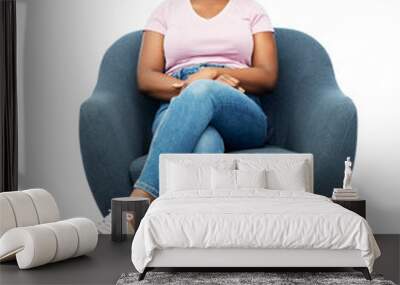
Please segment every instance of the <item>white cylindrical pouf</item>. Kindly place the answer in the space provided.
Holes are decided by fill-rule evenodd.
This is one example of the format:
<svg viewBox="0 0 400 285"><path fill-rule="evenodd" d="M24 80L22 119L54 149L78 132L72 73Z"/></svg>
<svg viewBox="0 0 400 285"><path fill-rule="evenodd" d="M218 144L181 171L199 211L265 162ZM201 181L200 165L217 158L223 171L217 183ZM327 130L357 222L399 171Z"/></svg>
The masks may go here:
<svg viewBox="0 0 400 285"><path fill-rule="evenodd" d="M82 255L94 250L97 244L98 238L98 234L95 225L91 220L84 218L74 218L69 220L26 227L18 227L7 231L0 239L0 261L4 261L12 259L15 255L20 269L26 269Z"/></svg>
<svg viewBox="0 0 400 285"><path fill-rule="evenodd" d="M90 220L86 218L76 218L63 221L59 221L60 216L58 207L52 195L44 189L28 189L30 190L8 192L0 193L0 262L10 260L16 258L20 269L27 269L45 264L83 255L95 249L98 241L98 233L95 224Z"/></svg>
<svg viewBox="0 0 400 285"><path fill-rule="evenodd" d="M95 249L97 245L98 239L98 232L96 227L94 223L90 220L86 218L74 218L64 221L73 225L78 232L79 242L78 248L74 256L74 257L82 255L87 253Z"/></svg>
<svg viewBox="0 0 400 285"><path fill-rule="evenodd" d="M4 258L5 256L16 253L17 262L20 269L26 269L39 266L51 262L56 253L57 247L57 242L56 237L52 230L37 224L36 226L22 227L12 229L5 233L0 240L0 258Z"/></svg>
<svg viewBox="0 0 400 285"><path fill-rule="evenodd" d="M6 198L9 202L13 210L14 216L15 214L16 226L19 227L30 226L35 225L39 223L38 216L34 205L32 200L29 195L21 191L15 191L11 192L4 192L0 194Z"/></svg>
<svg viewBox="0 0 400 285"><path fill-rule="evenodd" d="M43 189L30 189L22 191L22 192L30 196L35 206L39 221L39 224L49 223L58 221L60 218L59 210L55 200L51 194L47 191Z"/></svg>
<svg viewBox="0 0 400 285"><path fill-rule="evenodd" d="M7 198L3 197L0 192L0 237L6 232L10 229L14 228L17 226L13 210Z"/></svg>
<svg viewBox="0 0 400 285"><path fill-rule="evenodd" d="M55 256L51 262L55 262L73 257L76 252L78 247L79 239L78 234L74 227L70 223L63 221L58 222L43 224L44 227L48 227L53 231L56 236L57 242L57 248Z"/></svg>

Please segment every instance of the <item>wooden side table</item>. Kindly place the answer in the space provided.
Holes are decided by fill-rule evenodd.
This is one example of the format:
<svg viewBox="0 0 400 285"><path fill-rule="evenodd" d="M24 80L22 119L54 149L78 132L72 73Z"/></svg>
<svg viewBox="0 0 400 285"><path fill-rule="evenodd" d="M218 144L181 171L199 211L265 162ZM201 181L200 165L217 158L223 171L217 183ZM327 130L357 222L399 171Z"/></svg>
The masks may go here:
<svg viewBox="0 0 400 285"><path fill-rule="evenodd" d="M366 200L340 200L332 199L333 202L340 205L345 208L354 212L361 216L361 217L366 218Z"/></svg>

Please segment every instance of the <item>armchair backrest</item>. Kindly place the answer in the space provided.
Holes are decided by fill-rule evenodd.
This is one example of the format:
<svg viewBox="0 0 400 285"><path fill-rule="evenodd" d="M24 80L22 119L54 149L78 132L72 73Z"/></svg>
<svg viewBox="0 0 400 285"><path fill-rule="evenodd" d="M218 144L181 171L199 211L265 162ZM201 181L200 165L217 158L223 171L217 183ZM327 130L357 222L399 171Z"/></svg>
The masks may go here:
<svg viewBox="0 0 400 285"><path fill-rule="evenodd" d="M151 140L151 124L159 103L158 101L142 94L138 94L137 79L136 73L143 31L135 31L122 37L113 44L107 51L103 58L100 68L98 81L96 89L110 92L115 96L120 96L116 101L124 110L124 106L129 106L129 111L125 123L142 128L141 136L134 139L141 142L143 151L146 151Z"/></svg>
<svg viewBox="0 0 400 285"><path fill-rule="evenodd" d="M337 87L330 59L326 51L315 39L300 31L282 28L275 28L275 34L278 48L279 68L279 76L277 86L272 93L262 97L263 107L269 118L270 134L270 144L288 148L292 144L289 130L291 122L303 118L297 113L305 111L309 108L308 104L313 96L319 96L315 89L322 88ZM109 88L124 88L131 92L114 92L122 97L119 103L133 105L142 110L141 114L145 114L145 118L131 118L140 121L142 127L145 131L143 144L145 148L149 145L151 138L151 123L158 104L157 100L152 99L147 96L136 96L137 90L136 72L142 35L142 31L136 31L121 38L110 47L103 59L100 70L98 88L105 90ZM137 113L132 112L132 116Z"/></svg>
<svg viewBox="0 0 400 285"><path fill-rule="evenodd" d="M291 29L277 28L275 33L278 51L279 69L279 75L277 84L273 92L262 97L262 101L264 109L268 116L269 124L269 135L271 144L291 149L296 148L290 130L296 121L296 128L300 128L306 123L307 113L314 107L311 103L319 96L323 96L327 93L317 91L337 87L330 58L324 48L314 39L305 33ZM302 151L298 149L295 151Z"/></svg>

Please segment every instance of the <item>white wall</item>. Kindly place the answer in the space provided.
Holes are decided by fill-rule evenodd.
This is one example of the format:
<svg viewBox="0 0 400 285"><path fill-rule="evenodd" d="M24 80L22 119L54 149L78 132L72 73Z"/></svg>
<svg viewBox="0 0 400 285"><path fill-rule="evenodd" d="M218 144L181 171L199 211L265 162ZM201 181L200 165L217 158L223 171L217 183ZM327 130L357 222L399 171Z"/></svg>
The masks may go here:
<svg viewBox="0 0 400 285"><path fill-rule="evenodd" d="M21 188L40 186L50 190L58 201L64 218L80 215L99 220L100 216L86 182L80 156L78 134L78 117L80 103L89 96L95 84L100 60L107 47L121 35L142 27L149 13L161 1L107 0L17 0L18 32L19 99L20 139L20 180ZM400 114L397 110L400 103L398 77L400 42L398 32L400 3L394 0L317 1L259 0L267 9L275 26L293 28L304 31L318 39L326 48L331 56L339 83L345 93L355 101L359 115L359 137L354 182L367 202L367 216L375 233L400 233L400 176L398 172L400 161L400 137L399 130Z"/></svg>

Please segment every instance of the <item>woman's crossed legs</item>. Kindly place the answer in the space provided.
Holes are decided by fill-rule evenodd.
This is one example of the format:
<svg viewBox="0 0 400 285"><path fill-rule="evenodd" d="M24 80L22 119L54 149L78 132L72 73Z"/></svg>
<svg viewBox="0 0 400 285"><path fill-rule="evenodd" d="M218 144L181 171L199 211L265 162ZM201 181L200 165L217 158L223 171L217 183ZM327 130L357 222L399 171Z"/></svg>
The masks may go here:
<svg viewBox="0 0 400 285"><path fill-rule="evenodd" d="M158 171L159 157L160 153L223 153L225 149L234 150L258 147L264 145L267 137L267 118L260 106L246 95L232 87L213 80L197 80L185 88L180 95L171 100L167 109L163 111L158 120L150 147L147 159L140 176L134 186L133 196L145 196L151 198L158 197L159 192L159 175Z"/></svg>

